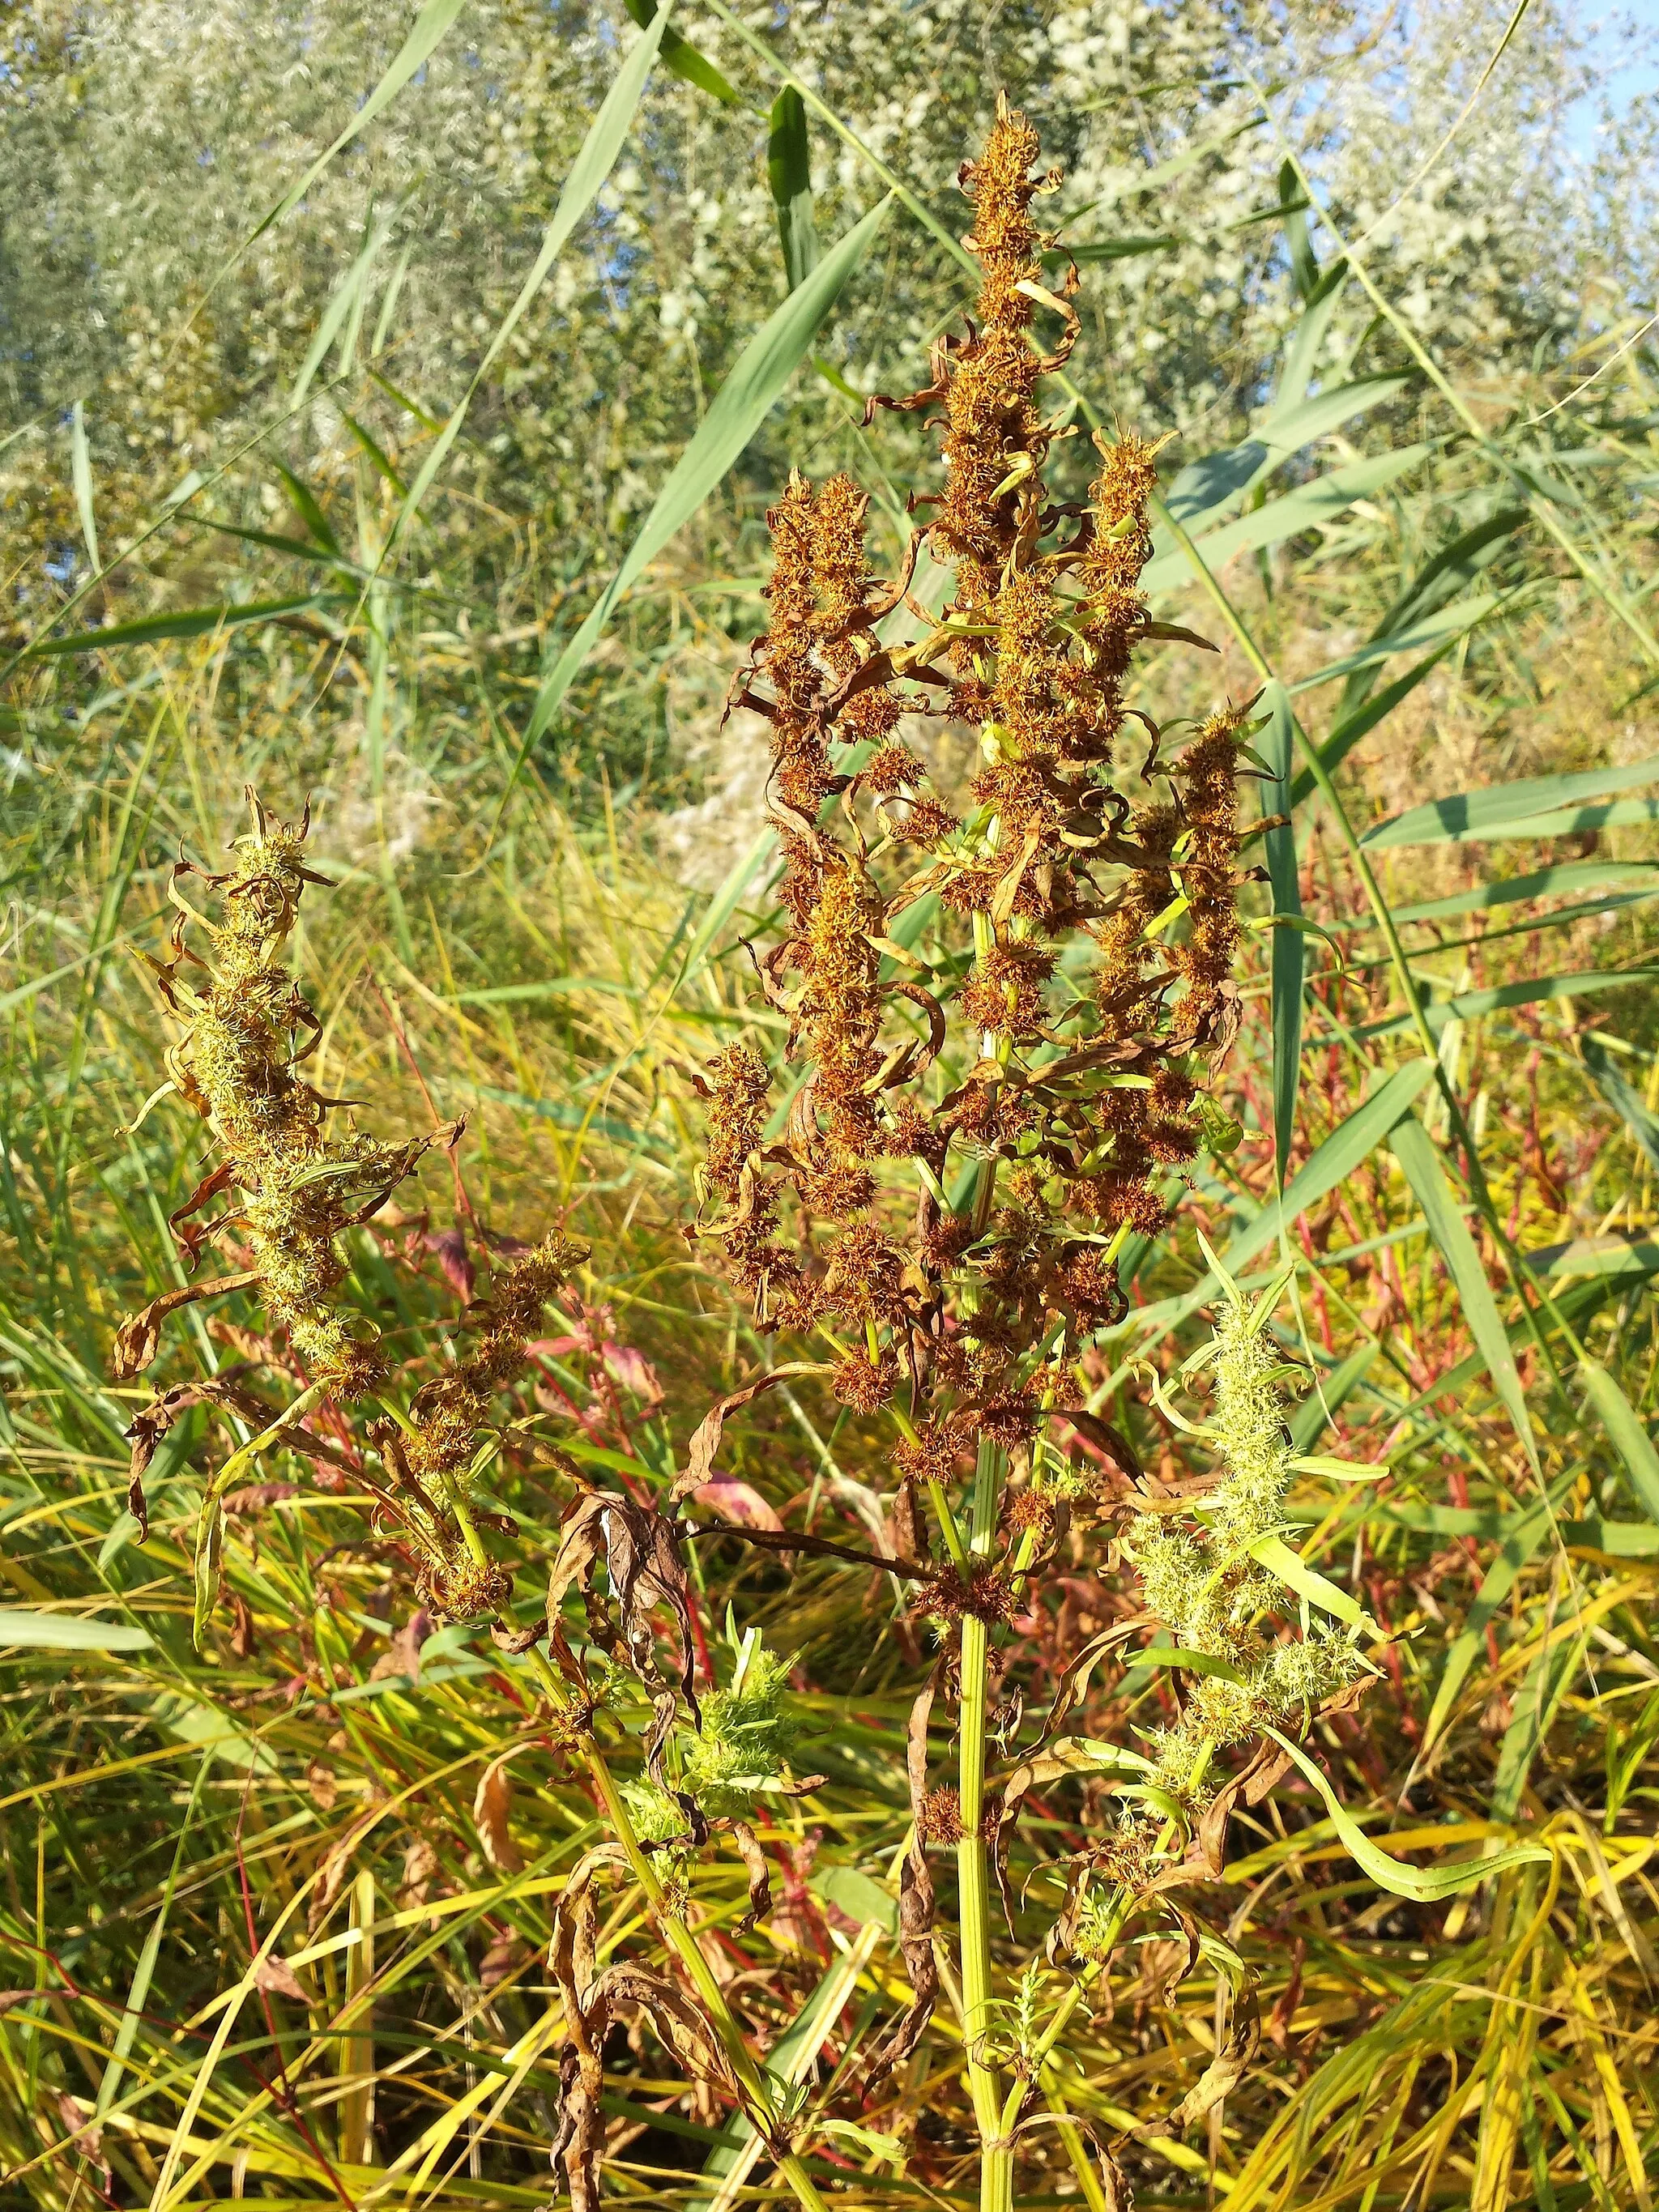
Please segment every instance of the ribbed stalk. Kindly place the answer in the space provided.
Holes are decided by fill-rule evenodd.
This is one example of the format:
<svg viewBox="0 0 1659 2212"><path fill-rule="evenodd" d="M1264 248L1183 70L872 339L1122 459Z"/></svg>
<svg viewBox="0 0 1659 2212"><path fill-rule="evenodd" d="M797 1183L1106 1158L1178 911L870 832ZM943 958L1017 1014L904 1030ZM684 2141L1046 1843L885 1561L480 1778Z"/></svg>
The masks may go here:
<svg viewBox="0 0 1659 2212"><path fill-rule="evenodd" d="M981 2212L1012 2212L1012 2152L1001 2130L1003 2095L995 2069L985 2063L985 2045L993 2025L989 1865L983 1825L988 1655L987 1623L969 1615L962 1622L958 1791L963 1833L957 1845L959 1953L967 2081L981 2139ZM997 1447L981 1438L969 1540L971 1555L988 1557L995 1527L1002 1457Z"/></svg>

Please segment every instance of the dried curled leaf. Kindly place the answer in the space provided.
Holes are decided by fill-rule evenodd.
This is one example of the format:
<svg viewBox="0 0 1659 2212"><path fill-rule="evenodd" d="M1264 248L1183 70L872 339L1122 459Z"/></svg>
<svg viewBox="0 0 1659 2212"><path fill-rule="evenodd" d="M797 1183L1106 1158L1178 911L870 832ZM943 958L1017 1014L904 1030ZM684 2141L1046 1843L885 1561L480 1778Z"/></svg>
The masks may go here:
<svg viewBox="0 0 1659 2212"><path fill-rule="evenodd" d="M690 1439L686 1466L677 1476L668 1493L669 1503L675 1504L691 1496L713 1478L714 1457L720 1448L726 1419L787 1379L831 1371L825 1362L791 1362L765 1373L724 1397L704 1418Z"/></svg>
<svg viewBox="0 0 1659 2212"><path fill-rule="evenodd" d="M625 1960L596 1972L598 1914L592 1886L598 1874L627 1867L618 1845L606 1844L586 1855L573 1871L555 1909L549 1964L563 2002L568 2040L561 2057L560 2124L549 2155L565 2170L572 2212L596 2212L599 2202L599 2166L602 2147L603 2048L621 2007L639 2007L674 2061L693 2079L735 2095L739 2088L716 2033L693 1999L659 1975Z"/></svg>
<svg viewBox="0 0 1659 2212"><path fill-rule="evenodd" d="M592 1640L631 1671L654 1698L653 1724L646 1745L647 1766L653 1780L679 1802L696 1842L705 1839L708 1827L694 1801L674 1789L663 1766L663 1753L679 1699L684 1701L694 1724L701 1727L701 1712L693 1686L695 1656L685 1571L674 1523L661 1514L618 1493L581 1488L566 1516L560 1547L550 1573L546 1620L556 1626L562 1601L571 1588L581 1590ZM653 1613L665 1607L673 1620L678 1644L674 1681L666 1680L658 1663ZM605 1567L611 1601L597 1588L596 1570Z"/></svg>
<svg viewBox="0 0 1659 2212"><path fill-rule="evenodd" d="M202 1284L179 1287L157 1297L119 1326L112 1346L109 1367L112 1378L118 1382L131 1380L151 1363L159 1350L162 1325L170 1316L191 1304L252 1286L260 1279L255 1272L245 1271Z"/></svg>
<svg viewBox="0 0 1659 2212"><path fill-rule="evenodd" d="M919 2044L938 2001L939 1973L933 1947L936 1897L922 1838L922 1824L927 1793L927 1729L938 1684L938 1670L913 1703L907 1727L907 1776L915 1826L911 1844L901 1868L898 1927L901 1950L912 1991L911 2001L888 2041L874 2057L866 2086L866 2096L908 2060Z"/></svg>

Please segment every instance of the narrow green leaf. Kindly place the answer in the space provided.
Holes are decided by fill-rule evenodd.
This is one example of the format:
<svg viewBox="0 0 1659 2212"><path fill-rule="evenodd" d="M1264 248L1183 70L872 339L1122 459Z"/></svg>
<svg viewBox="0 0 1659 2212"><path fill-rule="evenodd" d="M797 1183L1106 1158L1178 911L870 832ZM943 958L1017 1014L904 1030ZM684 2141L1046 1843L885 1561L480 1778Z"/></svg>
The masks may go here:
<svg viewBox="0 0 1659 2212"><path fill-rule="evenodd" d="M82 1651L128 1652L149 1648L155 1640L143 1629L82 1615L59 1614L25 1608L0 1607L0 1650L27 1649Z"/></svg>
<svg viewBox="0 0 1659 2212"><path fill-rule="evenodd" d="M1321 526L1417 465L1433 451L1428 444L1421 444L1346 465L1247 512L1235 520L1196 539L1196 548L1212 573L1239 552L1268 548L1308 529ZM1142 576L1142 588L1152 593L1178 587L1192 580L1191 564L1183 549L1176 548L1152 561Z"/></svg>
<svg viewBox="0 0 1659 2212"><path fill-rule="evenodd" d="M805 106L799 92L787 85L779 94L771 109L768 149L768 175L777 219L788 290L795 290L818 263L819 242L815 227Z"/></svg>
<svg viewBox="0 0 1659 2212"><path fill-rule="evenodd" d="M1285 349L1273 412L1289 414L1305 398L1317 369L1324 342L1346 284L1349 272L1345 263L1340 261L1318 279L1311 292L1304 291L1305 308Z"/></svg>
<svg viewBox="0 0 1659 2212"><path fill-rule="evenodd" d="M203 515L187 519L198 527L254 544L293 559L298 559L332 568L359 580L367 573L356 564L329 551L313 540L238 526Z"/></svg>
<svg viewBox="0 0 1659 2212"><path fill-rule="evenodd" d="M1255 1255L1280 1238L1298 1218L1359 1167L1409 1109L1434 1072L1431 1060L1418 1057L1394 1071L1316 1149L1286 1187L1235 1234L1218 1260L1205 1247L1211 1266L1204 1277L1182 1298L1137 1310L1121 1326L1170 1328L1211 1301L1226 1278L1241 1272ZM1152 1240L1129 1240L1120 1264L1120 1280L1133 1279L1123 1271L1132 1258L1136 1269L1143 1264ZM1165 1203L1173 1206L1181 1196L1182 1186L1172 1182L1166 1188Z"/></svg>
<svg viewBox="0 0 1659 2212"><path fill-rule="evenodd" d="M222 1553L224 1513L222 1496L215 1490L204 1502L197 1532L193 1565L194 1594L192 1640L197 1651L204 1650L208 1626L217 1601Z"/></svg>
<svg viewBox="0 0 1659 2212"><path fill-rule="evenodd" d="M1477 886L1461 893L1393 909L1397 922L1424 921L1449 918L1566 892L1600 890L1644 878L1659 887L1659 865L1652 862L1589 860L1568 862ZM1357 918L1353 927L1375 927L1370 916Z"/></svg>
<svg viewBox="0 0 1659 2212"><path fill-rule="evenodd" d="M427 63L459 14L465 0L426 0L404 41L383 77L357 109L348 125L327 149L267 213L246 237L225 267L232 267L263 234L297 207L333 159L380 114Z"/></svg>
<svg viewBox="0 0 1659 2212"><path fill-rule="evenodd" d="M372 226L362 246L329 300L288 398L289 410L299 408L349 313L360 307L369 269L383 246L388 233L388 225Z"/></svg>
<svg viewBox="0 0 1659 2212"><path fill-rule="evenodd" d="M742 94L701 51L672 28L664 33L660 50L663 64L672 75L705 92L729 107L744 106ZM658 14L655 0L623 0L629 14L641 28L649 28Z"/></svg>
<svg viewBox="0 0 1659 2212"><path fill-rule="evenodd" d="M897 1931L898 1909L892 1894L854 1866L824 1866L813 1870L808 1883L854 1923L863 1923L863 1933L844 1950L836 1954L788 2028L773 2044L763 2062L765 2074L778 2087L781 2103L789 2101L795 2085L805 2079L852 1996L881 1936ZM750 2119L739 2111L727 2120L702 2169L703 2179L725 2185L711 2195L689 2199L684 2212L716 2212L717 2204L732 2203L763 2148Z"/></svg>
<svg viewBox="0 0 1659 2212"><path fill-rule="evenodd" d="M636 999L641 995L638 989L612 979L562 976L521 983L483 988L456 994L452 1003L465 1006L535 1001L593 994Z"/></svg>
<svg viewBox="0 0 1659 2212"><path fill-rule="evenodd" d="M1414 629L1504 553L1507 542L1528 520L1528 508L1513 507L1498 510L1462 532L1437 550L1413 577L1374 630L1372 643ZM1353 715L1368 696L1376 677L1369 662L1352 675L1338 708L1340 720Z"/></svg>
<svg viewBox="0 0 1659 2212"><path fill-rule="evenodd" d="M769 824L733 866L712 898L687 951L676 990L699 972L718 936L738 908L755 877L776 850L776 831Z"/></svg>
<svg viewBox="0 0 1659 2212"><path fill-rule="evenodd" d="M653 505L618 571L548 675L533 704L521 753L523 758L547 728L571 683L606 625L619 599L647 564L692 517L749 444L811 344L819 325L886 216L891 197L884 198L835 245L805 281L769 318L740 355Z"/></svg>
<svg viewBox="0 0 1659 2212"><path fill-rule="evenodd" d="M1156 1644L1133 1654L1133 1665L1152 1668L1174 1668L1240 1684L1244 1679L1232 1664L1223 1658L1190 1648Z"/></svg>
<svg viewBox="0 0 1659 2212"><path fill-rule="evenodd" d="M572 233L587 215L616 162L636 112L660 45L669 33L666 7L653 12L648 27L624 59L572 164L532 269L493 337L459 401L445 422L416 474L388 537L388 554L412 524L422 502L457 439L480 384L492 368Z"/></svg>
<svg viewBox="0 0 1659 2212"><path fill-rule="evenodd" d="M160 1903L152 1917L132 1976L126 2002L97 2094L94 2118L102 2118L113 2101L125 2063L143 2019L162 1937L185 1859L186 1844L213 1760L205 1754L198 1768Z"/></svg>
<svg viewBox="0 0 1659 2212"><path fill-rule="evenodd" d="M1620 1116L1649 1164L1659 1169L1659 1121L1648 1109L1641 1095L1626 1080L1610 1051L1595 1037L1587 1036L1579 1041L1582 1055L1599 1089Z"/></svg>
<svg viewBox="0 0 1659 2212"><path fill-rule="evenodd" d="M1292 1443L1298 1451L1306 1452L1328 1427L1349 1395L1364 1380L1380 1352L1380 1345L1373 1340L1359 1345L1328 1376L1319 1379L1290 1419L1289 1428Z"/></svg>
<svg viewBox="0 0 1659 2212"><path fill-rule="evenodd" d="M1452 644L1482 623L1509 602L1498 594L1486 594L1460 601L1426 618L1411 629L1381 636L1310 675L1297 679L1287 687L1295 696L1357 672L1372 670L1395 655Z"/></svg>
<svg viewBox="0 0 1659 2212"><path fill-rule="evenodd" d="M1367 831L1361 842L1372 849L1474 841L1488 835L1516 836L1533 834L1526 826L1537 817L1575 806L1577 803L1659 780L1659 754L1620 767L1517 781L1427 801Z"/></svg>
<svg viewBox="0 0 1659 2212"><path fill-rule="evenodd" d="M1296 1122L1303 1030L1305 949L1303 932L1291 927L1273 929L1271 955L1272 1085L1275 1168L1281 1184L1285 1179ZM1275 678L1264 697L1270 720L1261 738L1262 757L1274 773L1274 782L1261 787L1264 813L1290 813L1294 742L1292 710L1283 684ZM1264 854L1276 914L1300 918L1303 913L1294 826L1288 823L1265 834Z"/></svg>
<svg viewBox="0 0 1659 2212"><path fill-rule="evenodd" d="M1617 971L1600 970L1576 972L1468 992L1425 1006L1425 1018L1431 1033L1437 1035L1450 1020L1466 1020L1518 1006L1554 1000L1592 995L1629 986L1650 987L1659 981L1659 967ZM1361 1040L1407 1032L1415 1026L1410 1015L1401 1015L1358 1028L1353 1034Z"/></svg>
<svg viewBox="0 0 1659 2212"><path fill-rule="evenodd" d="M1605 1277L1644 1279L1659 1273L1659 1243L1649 1239L1611 1236L1573 1240L1564 1244L1531 1250L1522 1255L1534 1273L1545 1273L1553 1277Z"/></svg>
<svg viewBox="0 0 1659 2212"><path fill-rule="evenodd" d="M1618 1382L1604 1367L1590 1360L1581 1361L1579 1370L1585 1384L1587 1397L1623 1462L1636 1498L1650 1519L1659 1526L1659 1455L1646 1427Z"/></svg>
<svg viewBox="0 0 1659 2212"><path fill-rule="evenodd" d="M402 497L406 496L407 487L387 454L368 430L352 415L342 408L341 418L353 438L377 472Z"/></svg>
<svg viewBox="0 0 1659 2212"><path fill-rule="evenodd" d="M1222 1258L1235 1273L1250 1259L1278 1238L1280 1231L1357 1170L1407 1111L1434 1072L1431 1061L1416 1058L1396 1070L1321 1144L1287 1186L1281 1199L1272 1200L1230 1242ZM1193 1295L1200 1303L1217 1285L1213 1273Z"/></svg>
<svg viewBox="0 0 1659 2212"><path fill-rule="evenodd" d="M567 1099L538 1097L499 1086L468 1082L458 1086L478 1098L505 1105L552 1123L555 1127L594 1138L633 1151L658 1154L672 1150L668 1139L649 1132L641 1132L614 1116L588 1112Z"/></svg>
<svg viewBox="0 0 1659 2212"><path fill-rule="evenodd" d="M1319 295L1322 280L1308 230L1307 211L1313 204L1302 188L1294 164L1287 160L1281 164L1279 178L1279 202L1267 215L1282 221L1295 284L1304 301L1310 301Z"/></svg>
<svg viewBox="0 0 1659 2212"><path fill-rule="evenodd" d="M1216 514L1235 496L1264 477L1315 440L1329 434L1363 411L1405 389L1410 379L1393 375L1368 378L1302 400L1281 412L1274 411L1241 444L1188 465L1178 474L1165 498L1170 513L1193 535L1206 516ZM1172 548L1154 533L1154 560L1170 557Z"/></svg>
<svg viewBox="0 0 1659 2212"><path fill-rule="evenodd" d="M1659 821L1659 799L1611 799L1516 820L1497 823L1482 831L1479 842L1543 839L1570 836L1591 839L1608 829L1649 825Z"/></svg>
<svg viewBox="0 0 1659 2212"><path fill-rule="evenodd" d="M1540 1650L1515 1696L1512 1717L1502 1739L1490 1800L1492 1818L1510 1824L1517 1817L1531 1765L1583 1660L1586 1650L1582 1636L1567 1635Z"/></svg>
<svg viewBox="0 0 1659 2212"><path fill-rule="evenodd" d="M1170 183L1236 139L1265 126L1267 117L1259 114L1196 142L1150 168L1137 173L1112 185L1092 200L1058 219L1054 228L1061 234L1097 207L1115 205L1122 199L1137 197ZM1085 102L1079 112L1083 113L1107 104L1116 104L1122 95L1114 93L1105 100Z"/></svg>
<svg viewBox="0 0 1659 2212"><path fill-rule="evenodd" d="M1172 250L1188 241L1182 235L1175 234L1135 235L1091 241L1069 248L1069 258L1080 264L1109 262Z"/></svg>
<svg viewBox="0 0 1659 2212"><path fill-rule="evenodd" d="M1534 1473L1539 1472L1539 1460L1530 1419L1509 1336L1470 1230L1457 1206L1434 1144L1414 1113L1403 1119L1390 1134L1389 1144L1424 1213L1431 1237L1447 1266L1458 1296L1460 1308Z"/></svg>
<svg viewBox="0 0 1659 2212"><path fill-rule="evenodd" d="M1534 1862L1548 1863L1552 1854L1542 1845L1516 1845L1485 1857L1425 1869L1416 1868L1392 1856L1368 1837L1336 1796L1322 1769L1301 1748L1276 1729L1267 1729L1322 1796L1335 1832L1351 1856L1373 1882L1389 1893L1424 1904L1435 1903L1470 1888L1515 1866Z"/></svg>
<svg viewBox="0 0 1659 2212"><path fill-rule="evenodd" d="M285 484L291 501L307 530L320 545L331 554L338 556L342 550L316 496L299 476L278 459L272 456L271 464Z"/></svg>
<svg viewBox="0 0 1659 2212"><path fill-rule="evenodd" d="M1563 1495L1577 1475L1571 1475L1555 1485L1553 1498L1539 1497L1522 1510L1505 1516L1498 1553L1486 1571L1459 1635L1448 1648L1439 1683L1426 1721L1419 1759L1425 1758L1440 1735L1470 1668L1485 1644L1486 1628L1507 1599L1520 1572L1534 1557L1552 1527L1554 1498Z"/></svg>
<svg viewBox="0 0 1659 2212"><path fill-rule="evenodd" d="M1597 1551L1613 1558L1653 1559L1659 1556L1659 1524L1619 1522L1595 1516L1562 1523L1559 1529L1565 1544Z"/></svg>
<svg viewBox="0 0 1659 2212"><path fill-rule="evenodd" d="M1376 1626L1354 1596L1312 1568L1279 1537L1267 1536L1249 1545L1249 1556L1265 1567L1302 1599L1353 1626L1368 1626L1375 1632Z"/></svg>
<svg viewBox="0 0 1659 2212"><path fill-rule="evenodd" d="M1344 719L1338 720L1318 749L1322 763L1333 773L1364 736L1380 724L1439 664L1458 642L1455 635L1426 655L1418 665ZM1316 778L1310 767L1302 769L1291 786L1291 805L1301 805L1316 787Z"/></svg>
<svg viewBox="0 0 1659 2212"><path fill-rule="evenodd" d="M83 404L78 398L72 406L70 426L71 466L72 485L79 519L92 569L96 573L101 567L96 526L89 449L86 434Z"/></svg>
<svg viewBox="0 0 1659 2212"><path fill-rule="evenodd" d="M273 600L229 604L151 616L64 637L43 639L28 648L30 657L50 657L149 641L205 635L219 629L270 620L285 614L314 608L325 603L314 593Z"/></svg>

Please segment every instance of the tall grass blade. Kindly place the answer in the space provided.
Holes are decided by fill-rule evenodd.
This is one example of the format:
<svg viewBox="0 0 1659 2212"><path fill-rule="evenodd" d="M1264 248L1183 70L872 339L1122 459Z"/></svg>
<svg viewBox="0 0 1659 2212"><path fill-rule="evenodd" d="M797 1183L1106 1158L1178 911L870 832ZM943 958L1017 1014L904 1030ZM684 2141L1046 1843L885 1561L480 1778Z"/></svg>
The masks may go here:
<svg viewBox="0 0 1659 2212"><path fill-rule="evenodd" d="M1487 516L1444 545L1419 568L1373 631L1372 643L1414 629L1504 552L1507 543L1529 519L1527 507L1511 506ZM1354 714L1368 696L1376 677L1362 670L1352 677L1338 708L1338 719L1344 721Z"/></svg>
<svg viewBox="0 0 1659 2212"><path fill-rule="evenodd" d="M524 757L544 732L622 596L649 562L692 517L750 442L811 345L819 325L885 218L891 199L884 198L843 236L749 343L719 391L696 434L674 467L620 568L543 684L533 705L524 739Z"/></svg>
<svg viewBox="0 0 1659 2212"><path fill-rule="evenodd" d="M664 33L659 52L664 67L672 75L705 92L727 107L743 107L744 97L720 70L696 46L672 27ZM655 0L623 0L631 18L643 29L649 29L659 14Z"/></svg>
<svg viewBox="0 0 1659 2212"><path fill-rule="evenodd" d="M1302 1044L1305 948L1303 931L1286 926L1272 933L1271 981L1272 1086L1275 1167L1281 1186L1285 1179L1295 1128ZM1291 812L1291 775L1294 750L1292 711L1282 683L1273 682L1264 697L1269 720L1260 746L1264 758L1274 772L1275 781L1263 787L1263 807L1267 812ZM1302 909L1294 823L1287 823L1266 833L1264 854L1276 915L1299 918Z"/></svg>
<svg viewBox="0 0 1659 2212"><path fill-rule="evenodd" d="M1414 1113L1405 1117L1390 1133L1389 1144L1416 1198L1456 1289L1460 1307L1534 1474L1540 1473L1539 1455L1522 1388L1507 1332L1473 1236L1455 1202L1433 1141Z"/></svg>
<svg viewBox="0 0 1659 2212"><path fill-rule="evenodd" d="M1637 1498L1649 1519L1659 1527L1659 1454L1646 1427L1614 1376L1599 1363L1586 1359L1578 1367L1588 1398L1623 1462Z"/></svg>
<svg viewBox="0 0 1659 2212"><path fill-rule="evenodd" d="M214 281L213 289L258 240L295 210L339 153L367 128L427 64L461 12L465 0L426 0L402 46L386 71L331 146L278 200L244 240Z"/></svg>
<svg viewBox="0 0 1659 2212"><path fill-rule="evenodd" d="M668 8L658 11L621 66L568 173L534 263L511 307L498 326L460 401L448 417L414 477L388 539L388 553L409 527L460 432L477 391L506 346L565 244L592 207L616 162L639 106L653 65L668 27Z"/></svg>
<svg viewBox="0 0 1659 2212"><path fill-rule="evenodd" d="M1550 1000L1593 995L1623 988L1650 987L1659 981L1659 968L1638 968L1620 971L1593 970L1574 972L1467 992L1424 1007L1424 1016L1431 1033L1437 1035L1452 1020L1470 1020L1494 1012ZM1409 1013L1363 1026L1353 1033L1360 1040L1405 1033L1416 1026Z"/></svg>
<svg viewBox="0 0 1659 2212"><path fill-rule="evenodd" d="M776 214L788 289L796 289L817 264L820 246L814 222L809 143L805 105L798 90L787 85L779 93L771 110L768 150L769 180Z"/></svg>
<svg viewBox="0 0 1659 2212"><path fill-rule="evenodd" d="M28 647L28 658L49 658L127 645L212 635L222 629L276 620L285 615L319 609L330 603L319 594L309 593L276 599L194 608L146 617L62 637L41 637Z"/></svg>
<svg viewBox="0 0 1659 2212"><path fill-rule="evenodd" d="M1462 630L1373 697L1369 697L1350 714L1337 720L1318 750L1322 766L1333 772L1366 734L1379 725L1453 650ZM1316 787L1313 769L1304 768L1297 775L1291 787L1292 804L1300 805Z"/></svg>
<svg viewBox="0 0 1659 2212"><path fill-rule="evenodd" d="M1557 815L1582 802L1659 780L1659 754L1620 767L1516 781L1425 802L1367 831L1363 842L1374 849L1479 840L1484 836L1537 835L1527 826L1541 817Z"/></svg>
<svg viewBox="0 0 1659 2212"><path fill-rule="evenodd" d="M77 399L72 407L70 422L71 478L77 514L93 571L101 569L96 523L89 448L86 431L83 402Z"/></svg>
<svg viewBox="0 0 1659 2212"><path fill-rule="evenodd" d="M1640 1152L1652 1167L1659 1170L1659 1121L1649 1110L1640 1094L1624 1079L1611 1052L1595 1038L1587 1036L1580 1040L1580 1053L1598 1088L1620 1116Z"/></svg>
<svg viewBox="0 0 1659 2212"><path fill-rule="evenodd" d="M150 1648L154 1640L146 1630L79 1615L53 1613L13 1607L0 1607L0 1650L21 1649L105 1652L127 1652Z"/></svg>
<svg viewBox="0 0 1659 2212"><path fill-rule="evenodd" d="M1197 549L1212 570L1241 552L1267 549L1308 529L1324 526L1360 499L1370 497L1421 464L1433 450L1428 444L1419 444L1346 465L1249 511L1237 520L1196 539ZM1143 574L1142 585L1150 593L1176 588L1191 578L1188 556L1178 547L1157 557Z"/></svg>

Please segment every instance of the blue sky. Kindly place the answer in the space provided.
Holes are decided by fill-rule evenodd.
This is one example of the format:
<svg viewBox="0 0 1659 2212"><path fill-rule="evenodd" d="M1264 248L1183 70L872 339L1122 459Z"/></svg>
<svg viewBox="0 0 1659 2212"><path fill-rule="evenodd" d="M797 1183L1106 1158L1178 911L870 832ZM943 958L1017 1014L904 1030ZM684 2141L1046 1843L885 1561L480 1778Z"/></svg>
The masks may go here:
<svg viewBox="0 0 1659 2212"><path fill-rule="evenodd" d="M1621 107L1644 94L1659 90L1659 51L1632 64L1626 59L1618 24L1633 22L1659 46L1659 0L1631 0L1616 15L1602 15L1596 23L1591 43L1591 53L1605 53L1607 64L1601 88ZM1571 128L1572 139L1581 151L1590 150L1597 118L1593 106L1580 103L1573 116ZM1573 0L1573 4L1583 5L1583 0Z"/></svg>

